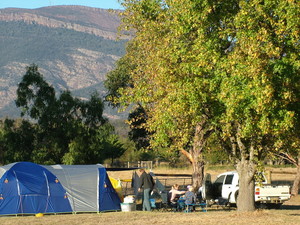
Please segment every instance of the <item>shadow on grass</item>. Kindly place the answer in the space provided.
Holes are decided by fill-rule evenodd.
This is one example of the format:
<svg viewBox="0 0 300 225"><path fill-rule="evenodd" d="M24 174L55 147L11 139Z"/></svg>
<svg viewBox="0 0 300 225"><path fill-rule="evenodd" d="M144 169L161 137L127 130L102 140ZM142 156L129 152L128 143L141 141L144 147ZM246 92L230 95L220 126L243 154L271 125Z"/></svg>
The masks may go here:
<svg viewBox="0 0 300 225"><path fill-rule="evenodd" d="M285 210L300 210L300 205L282 205L280 209Z"/></svg>

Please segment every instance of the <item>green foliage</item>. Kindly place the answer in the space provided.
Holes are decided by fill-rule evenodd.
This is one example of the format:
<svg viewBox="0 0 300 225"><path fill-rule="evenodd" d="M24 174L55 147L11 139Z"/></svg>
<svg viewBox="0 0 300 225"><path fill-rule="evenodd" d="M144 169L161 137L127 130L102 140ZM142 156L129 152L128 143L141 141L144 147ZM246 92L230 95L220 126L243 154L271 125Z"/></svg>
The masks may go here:
<svg viewBox="0 0 300 225"><path fill-rule="evenodd" d="M146 110L147 120L144 127L151 133L151 147L157 149L162 147L176 152L179 150L193 162L193 170L197 173L197 167L204 166L201 162L208 138L215 131L223 148L233 159L243 183L239 193L243 197L254 192L250 189L254 176L260 161L264 159L272 149L277 150L292 141L295 149L299 152L299 141L292 136L299 127L300 75L299 41L300 37L300 6L296 0L285 1L281 0L247 1L225 0L227 1L163 0L123 0L124 11L123 16L123 28L134 31L136 36L128 43L126 56L135 67L130 71L131 86L126 86L118 90L121 95L118 99L120 104L129 105L133 103L141 105ZM241 197L238 202L238 208L245 211L254 209L254 198L246 204Z"/></svg>
<svg viewBox="0 0 300 225"><path fill-rule="evenodd" d="M18 98L17 97L16 103L17 107L23 107L23 110L21 116L24 116L26 112L31 118L35 119L39 119L42 124L43 116L52 111L55 103L55 93L54 88L48 85L44 80L42 76L38 71L38 67L35 65L31 65L33 66L27 67L26 73L23 78L22 83L21 81L17 90L17 94Z"/></svg>
<svg viewBox="0 0 300 225"><path fill-rule="evenodd" d="M121 96L120 90L128 87L132 87L132 83L130 75L131 71L135 68L131 63L128 57L124 56L119 61L118 59L116 69L107 74L107 78L104 84L108 92L106 99L109 103L115 107L120 107L119 100ZM137 103L136 107L132 107L133 109L128 116L128 122L130 126L130 130L128 134L129 139L135 142L136 148L137 150L143 149L147 149L149 146L150 137L149 139L149 133L144 125L145 125L147 118L147 114L141 105ZM145 158L150 158L146 156L142 156Z"/></svg>
<svg viewBox="0 0 300 225"><path fill-rule="evenodd" d="M141 149L146 149L149 147L150 143L150 134L147 130L145 126L147 119L147 115L145 111L142 106L137 106L134 111L131 112L128 117L128 121L130 125L131 130L128 134L129 139L133 141L134 141L135 145L136 145L136 149L140 150Z"/></svg>
<svg viewBox="0 0 300 225"><path fill-rule="evenodd" d="M213 165L225 163L229 163L230 161L228 154L219 147L215 147L215 146L213 147L207 147L208 150L204 152L204 158L207 164L208 163Z"/></svg>
<svg viewBox="0 0 300 225"><path fill-rule="evenodd" d="M212 71L220 56L218 49L214 49L210 40L217 43L218 37L208 37L207 32L212 21L203 21L198 13L202 6L196 4L192 1L170 1L145 0L141 1L123 1L126 10L123 14L123 28L135 30L136 37L128 43L126 57L134 67L131 68L130 75L132 84L118 90L121 95L118 101L124 105L132 103L139 104L144 108L147 116L147 122L142 125L151 136L151 147L155 149L165 149L166 153L161 157L168 157L174 161L178 160L178 151L183 151L192 163L202 159L200 155L220 113L222 105L216 99L216 92L219 82L214 76ZM204 16L204 20L208 19Z"/></svg>
<svg viewBox="0 0 300 225"><path fill-rule="evenodd" d="M146 149L141 149L138 151L132 152L131 157L133 160L134 161L154 161L156 159L157 155L152 151L150 151Z"/></svg>
<svg viewBox="0 0 300 225"><path fill-rule="evenodd" d="M105 88L109 91L108 92L106 96L106 101L108 101L111 105L115 106L119 106L118 102L118 98L120 97L119 89L126 88L127 86L131 86L132 81L131 81L130 77L130 73L133 68L133 67L130 63L129 59L125 56L121 58L116 62L116 68L108 73L106 79L104 83Z"/></svg>
<svg viewBox="0 0 300 225"><path fill-rule="evenodd" d="M31 161L42 164L53 164L57 163L74 164L90 164L100 163L107 158L113 159L119 157L124 153L124 149L114 132L114 128L102 117L104 105L102 101L97 93L93 93L89 101L84 101L73 97L69 91L64 91L58 96L56 95L53 87L49 86L40 73L39 74L37 65L31 65L24 76L17 90L17 98L16 103L18 107L22 108L22 116L26 116L36 121L36 124L32 124L24 119L19 126L15 121L9 120L5 120L2 126L0 141L4 143L4 147L1 151L3 155L5 163L17 161Z"/></svg>
<svg viewBox="0 0 300 225"><path fill-rule="evenodd" d="M9 162L22 161L30 161L36 138L35 133L35 126L27 121L21 120L14 121L9 119L0 122L1 136L0 134L1 150L1 157L0 161L3 165Z"/></svg>
<svg viewBox="0 0 300 225"><path fill-rule="evenodd" d="M123 145L120 141L117 135L110 135L108 138L108 139L105 144L104 153L106 158L110 158L111 160L111 165L113 165L115 159L116 159L120 157L124 154L125 150L126 150Z"/></svg>
<svg viewBox="0 0 300 225"><path fill-rule="evenodd" d="M300 10L299 4L294 1L266 1L262 4L258 0L248 2L240 2L240 8L232 21L228 21L222 32L226 36L234 41L231 48L222 59L218 76L221 81L219 99L226 107L221 121L224 137L233 139L238 145L238 158L252 161L256 163L265 157L269 149L276 149L280 141L289 142L292 138L281 139L282 135L292 134L299 120L299 74L299 20Z"/></svg>

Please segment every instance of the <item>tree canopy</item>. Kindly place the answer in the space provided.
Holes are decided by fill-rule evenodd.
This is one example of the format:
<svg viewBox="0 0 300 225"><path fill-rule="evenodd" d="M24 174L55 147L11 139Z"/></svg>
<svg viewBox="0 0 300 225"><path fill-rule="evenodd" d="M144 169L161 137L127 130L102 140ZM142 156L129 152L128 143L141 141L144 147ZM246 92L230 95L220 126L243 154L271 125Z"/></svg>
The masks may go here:
<svg viewBox="0 0 300 225"><path fill-rule="evenodd" d="M299 31L300 6L296 1L270 0L259 1L229 0L223 1L199 0L122 0L125 10L123 14L123 29L132 30L136 36L128 43L126 57L134 67L130 71L131 86L125 86L119 89L119 102L123 104L138 103L145 109L148 117L146 127L152 134L151 147L161 146L180 151L189 158L193 165L195 178L201 179L201 172L198 168L203 166L202 153L206 143L212 132L217 132L222 141L230 146L230 154L236 159L235 164L241 178L238 205L240 211L254 210L254 176L257 164L267 153L270 148L277 148L284 140L280 136L285 133L292 133L299 121ZM201 182L193 184L198 186Z"/></svg>

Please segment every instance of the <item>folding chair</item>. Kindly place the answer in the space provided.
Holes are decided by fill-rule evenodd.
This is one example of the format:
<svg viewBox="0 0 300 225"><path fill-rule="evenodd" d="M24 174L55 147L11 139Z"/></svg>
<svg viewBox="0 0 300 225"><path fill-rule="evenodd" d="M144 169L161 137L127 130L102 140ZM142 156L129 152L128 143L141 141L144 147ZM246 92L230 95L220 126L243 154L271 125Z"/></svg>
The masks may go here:
<svg viewBox="0 0 300 225"><path fill-rule="evenodd" d="M161 198L160 207L161 210L166 211L167 211L167 210L169 207L168 192L166 191L162 191L160 194Z"/></svg>
<svg viewBox="0 0 300 225"><path fill-rule="evenodd" d="M171 195L172 194L166 191L164 191L160 193L161 197L161 200L160 209L164 211L169 211L171 210L175 212L176 210L177 212L177 203L174 203L170 202Z"/></svg>

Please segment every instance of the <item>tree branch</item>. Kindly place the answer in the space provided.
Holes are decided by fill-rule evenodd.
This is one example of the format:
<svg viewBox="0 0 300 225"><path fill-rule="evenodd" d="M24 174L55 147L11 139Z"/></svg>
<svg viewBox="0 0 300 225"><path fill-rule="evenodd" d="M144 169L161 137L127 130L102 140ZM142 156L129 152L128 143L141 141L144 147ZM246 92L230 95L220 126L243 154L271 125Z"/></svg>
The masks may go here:
<svg viewBox="0 0 300 225"><path fill-rule="evenodd" d="M294 165L297 166L298 164L297 165L297 160L294 159L290 154L282 152L278 153L280 154L274 154L277 156L288 161Z"/></svg>
<svg viewBox="0 0 300 225"><path fill-rule="evenodd" d="M193 159L191 154L185 150L184 149L180 149L181 153L187 157L187 158L190 162L191 163L195 162L194 161L194 159Z"/></svg>

